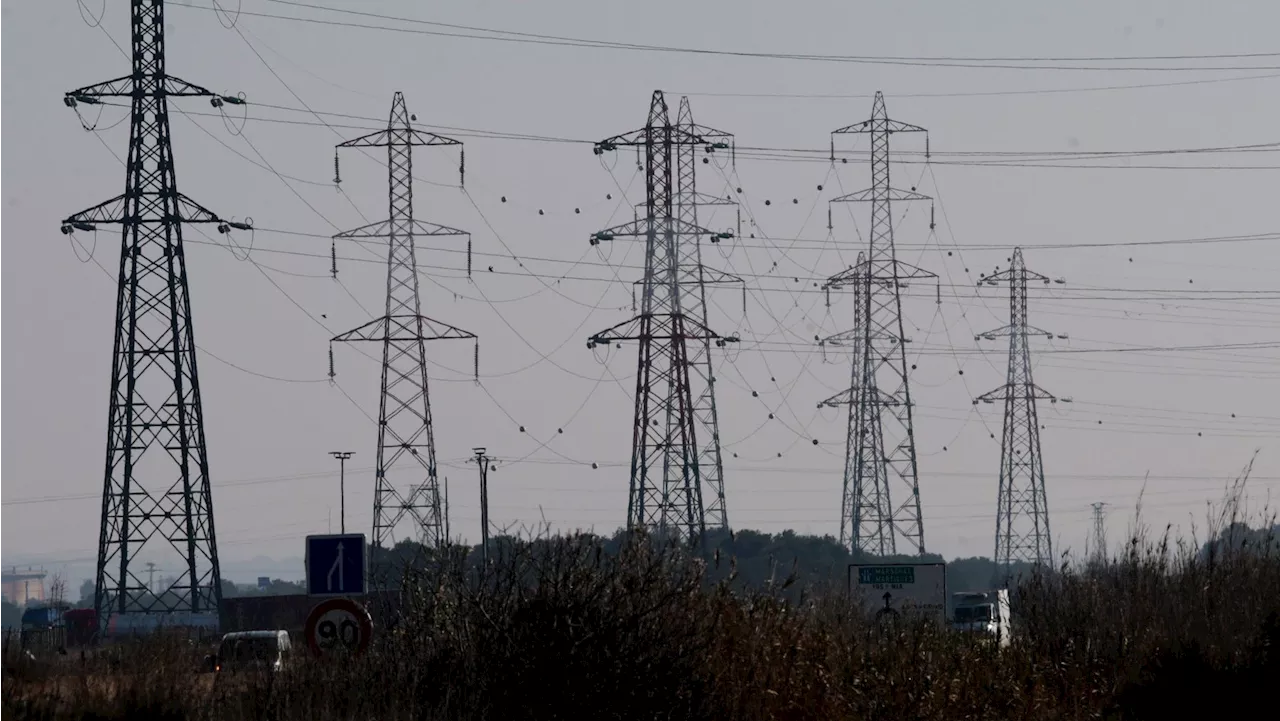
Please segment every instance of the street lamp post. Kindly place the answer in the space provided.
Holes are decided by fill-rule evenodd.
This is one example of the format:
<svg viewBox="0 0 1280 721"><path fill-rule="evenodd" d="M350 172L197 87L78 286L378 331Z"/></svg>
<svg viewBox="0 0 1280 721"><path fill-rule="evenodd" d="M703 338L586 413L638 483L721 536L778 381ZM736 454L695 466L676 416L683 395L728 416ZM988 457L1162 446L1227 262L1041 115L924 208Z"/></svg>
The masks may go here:
<svg viewBox="0 0 1280 721"><path fill-rule="evenodd" d="M345 451L333 451L329 454L338 459L340 463L340 525L341 533L345 533L345 461L353 456L355 452Z"/></svg>

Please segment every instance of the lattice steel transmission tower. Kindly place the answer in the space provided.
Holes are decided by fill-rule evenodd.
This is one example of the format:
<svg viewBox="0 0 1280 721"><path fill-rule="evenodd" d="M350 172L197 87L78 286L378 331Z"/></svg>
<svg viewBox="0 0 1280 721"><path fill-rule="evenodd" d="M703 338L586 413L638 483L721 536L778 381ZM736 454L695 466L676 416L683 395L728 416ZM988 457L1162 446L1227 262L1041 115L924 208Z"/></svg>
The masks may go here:
<svg viewBox="0 0 1280 721"><path fill-rule="evenodd" d="M895 189L890 184L889 138L893 133L926 132L923 128L887 118L883 95L876 92L871 119L833 131L832 159L834 163L834 135L870 134L872 186L830 201L871 203L870 248L857 265L828 279L825 289L852 287L855 292L855 328L824 339L821 343L854 347L852 387L818 405L850 405L842 501L841 542L852 552L879 555L897 554L899 539L911 545L913 553L925 553L924 530L920 503L916 452L901 305L901 289L911 280L936 278L935 274L896 259L891 209L894 202L930 199L916 191Z"/></svg>
<svg viewBox="0 0 1280 721"><path fill-rule="evenodd" d="M1096 502L1091 504L1093 524L1091 539L1091 548L1089 554L1092 560L1100 562L1105 561L1107 556L1107 545L1105 529L1105 508L1108 504L1104 502Z"/></svg>
<svg viewBox="0 0 1280 721"><path fill-rule="evenodd" d="M386 306L384 315L350 331L335 336L331 342L377 341L383 348L373 515L372 542L375 547L392 547L397 526L408 516L416 526L413 539L433 547L446 543L446 522L441 506L426 363L426 341L444 339L478 339L474 334L422 315L416 260L415 237L467 235L465 231L414 219L412 148L416 146L461 146L459 141L414 129L401 91L394 94L387 128L340 144L336 148L386 147L388 162L388 219L335 235L335 239L388 238Z"/></svg>
<svg viewBox="0 0 1280 721"><path fill-rule="evenodd" d="M592 244L627 236L645 239L646 257L639 315L588 338L588 347L633 340L639 341L632 456L627 525L697 540L707 528L703 496L704 473L690 373L693 362L688 351L689 343L713 343L719 346L736 338L718 336L684 306L687 295L682 290L682 280L692 281L697 254L688 247L695 236L710 236L718 240L732 237L731 233L716 233L680 216L680 149L684 146L712 150L727 148L731 135L693 124L672 123L662 91L654 91L646 127L604 140L595 145L597 155L624 146L643 147L646 178L645 217L592 235Z"/></svg>
<svg viewBox="0 0 1280 721"><path fill-rule="evenodd" d="M242 103L169 75L165 69L164 0L133 0L131 7L132 72L126 76L70 91L63 100L70 107L101 104L103 98L128 98L132 106L125 193L64 219L61 232L90 231L103 224L119 224L122 230L102 511L94 603L101 624L113 613L217 613L221 586L182 229L182 223L213 223L220 232L249 228L248 224L226 221L177 191L167 103L169 97L209 97L216 108L224 102ZM165 544L181 559L172 583L156 592L134 571L135 561L144 550L152 555L162 552L151 543Z"/></svg>
<svg viewBox="0 0 1280 721"><path fill-rule="evenodd" d="M1057 403L1057 398L1033 383L1028 339L1030 335L1053 335L1028 324L1027 297L1027 281L1041 281L1048 284L1051 279L1026 269L1020 248L1015 248L1009 269L985 277L979 282L991 285L1006 281L1010 286L1010 323L1002 328L977 335L976 340L1007 336L1009 340L1008 370L1005 384L975 399L973 403L993 403L1000 399L1005 402L994 559L999 577L1008 579L1014 563L1025 562L1040 565L1052 565L1053 560L1036 401L1043 398Z"/></svg>
<svg viewBox="0 0 1280 721"><path fill-rule="evenodd" d="M712 356L713 338L705 334L687 347L691 372L689 376L698 450L698 470L702 480L702 496L706 528L728 530L729 526L725 497L723 468ZM697 152L702 146L707 156L732 141L729 134L696 125L688 99L682 96L679 105L677 126L686 135L720 138L705 146L687 143L677 145L677 190L676 197L677 217L690 228L698 228L698 206L721 206L736 205L736 201L699 192L696 185ZM702 258L703 233L680 233L677 241L681 308L686 315L708 327L707 286L742 284L742 278L704 265ZM719 241L712 235L712 242Z"/></svg>

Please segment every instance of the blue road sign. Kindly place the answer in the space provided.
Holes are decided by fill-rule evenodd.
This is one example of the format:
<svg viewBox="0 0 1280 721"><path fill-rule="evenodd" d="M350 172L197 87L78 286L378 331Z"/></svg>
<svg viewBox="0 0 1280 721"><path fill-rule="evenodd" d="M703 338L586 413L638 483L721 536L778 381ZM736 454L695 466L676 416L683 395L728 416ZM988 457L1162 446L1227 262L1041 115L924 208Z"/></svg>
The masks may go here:
<svg viewBox="0 0 1280 721"><path fill-rule="evenodd" d="M339 596L362 595L366 590L366 547L364 534L309 535L306 539L306 553L307 591L310 596Z"/></svg>

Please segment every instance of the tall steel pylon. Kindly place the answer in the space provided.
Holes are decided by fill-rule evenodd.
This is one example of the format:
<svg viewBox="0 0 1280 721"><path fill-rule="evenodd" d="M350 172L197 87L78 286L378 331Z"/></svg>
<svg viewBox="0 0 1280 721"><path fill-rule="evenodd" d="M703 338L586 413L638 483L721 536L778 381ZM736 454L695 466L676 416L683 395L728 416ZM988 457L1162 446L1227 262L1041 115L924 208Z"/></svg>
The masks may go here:
<svg viewBox="0 0 1280 721"><path fill-rule="evenodd" d="M1105 507L1110 504L1103 502L1091 503L1093 523L1093 527L1089 552L1090 559L1099 562L1105 562L1107 555L1107 546L1105 528Z"/></svg>
<svg viewBox="0 0 1280 721"><path fill-rule="evenodd" d="M249 228L248 224L225 221L177 190L167 102L169 97L209 97L214 107L241 99L221 96L166 73L163 0L132 0L131 7L132 72L126 76L70 91L63 100L70 107L101 104L101 98L129 98L132 107L125 193L64 219L61 231L92 230L103 224L119 224L122 230L104 484L94 604L103 625L110 614L217 613L221 584L182 229L182 223L213 223L221 233ZM172 550L181 559L172 582L164 589L152 590L133 568L144 548L150 555Z"/></svg>
<svg viewBox="0 0 1280 721"><path fill-rule="evenodd" d="M414 129L401 92L394 94L387 128L340 144L336 148L386 147L388 160L388 219L335 235L335 239L388 238L386 306L383 316L332 338L332 342L370 341L382 344L382 366L373 512L372 544L386 549L395 544L395 529L408 516L416 525L413 539L433 547L445 543L446 523L441 506L426 363L425 342L440 339L477 339L474 333L422 316L414 237L467 235L465 231L414 219L412 152L414 146L461 146L459 141Z"/></svg>
<svg viewBox="0 0 1280 721"><path fill-rule="evenodd" d="M889 136L894 133L926 132L923 128L887 118L883 95L876 92L871 119L833 131L832 159L834 163L834 134L870 134L871 140L872 187L836 198L830 202L871 202L870 251L854 266L828 279L825 289L852 287L855 299L855 328L822 340L823 344L853 346L852 387L818 405L850 405L842 499L841 542L852 552L879 555L895 555L899 538L910 544L914 553L925 553L915 445L900 292L907 281L937 276L896 259L891 211L892 202L930 199L919 192L895 189L890 184Z"/></svg>
<svg viewBox="0 0 1280 721"><path fill-rule="evenodd" d="M712 356L713 337L705 334L689 346L690 383L696 429L698 469L702 480L702 496L706 528L728 530L729 526L725 497L723 468ZM708 156L733 136L695 124L688 98L681 96L677 122L679 130L688 135L719 139L706 146L687 143L677 145L677 192L676 197L677 217L691 228L698 228L698 206L736 205L735 201L698 192L696 182L697 152L701 146ZM702 258L702 233L681 233L677 241L681 308L686 315L709 327L706 297L707 286L738 284L743 282L741 278L704 265Z"/></svg>
<svg viewBox="0 0 1280 721"><path fill-rule="evenodd" d="M624 146L643 147L646 178L645 217L592 235L591 244L627 236L642 238L647 245L640 312L635 317L589 337L588 347L638 340L639 348L627 525L694 540L701 538L706 526L703 493L703 472L690 376L689 341L723 344L735 338L721 338L685 309L681 281L690 267L687 257L682 267L682 240L703 235L724 239L733 235L706 230L679 216L678 157L682 145L712 149L727 147L728 134L691 124L672 124L663 92L654 91L646 127L598 142L594 150L598 154Z"/></svg>
<svg viewBox="0 0 1280 721"><path fill-rule="evenodd" d="M1028 339L1031 334L1052 337L1051 333L1028 325L1027 286L1029 280L1049 283L1051 279L1026 269L1021 250L1016 248L1009 269L983 278L980 282L992 285L1007 281L1010 286L1010 323L1001 328L978 335L975 340L1007 336L1010 341L1006 384L974 399L974 403L993 403L1000 399L1005 402L994 558L999 579L1008 579L1014 563L1023 562L1040 565L1052 565L1053 560L1036 403L1037 399L1059 400L1033 383Z"/></svg>

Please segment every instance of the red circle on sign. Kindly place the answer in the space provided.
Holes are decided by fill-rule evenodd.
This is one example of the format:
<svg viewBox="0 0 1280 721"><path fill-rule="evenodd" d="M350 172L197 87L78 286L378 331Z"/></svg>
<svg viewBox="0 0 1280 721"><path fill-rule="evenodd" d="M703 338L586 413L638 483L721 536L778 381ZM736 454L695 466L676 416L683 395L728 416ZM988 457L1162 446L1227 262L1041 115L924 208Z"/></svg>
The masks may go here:
<svg viewBox="0 0 1280 721"><path fill-rule="evenodd" d="M344 647L353 655L359 655L367 649L373 630L371 618L366 608L353 600L345 598L330 598L316 605L308 615L304 632L307 644L315 655L322 655Z"/></svg>

